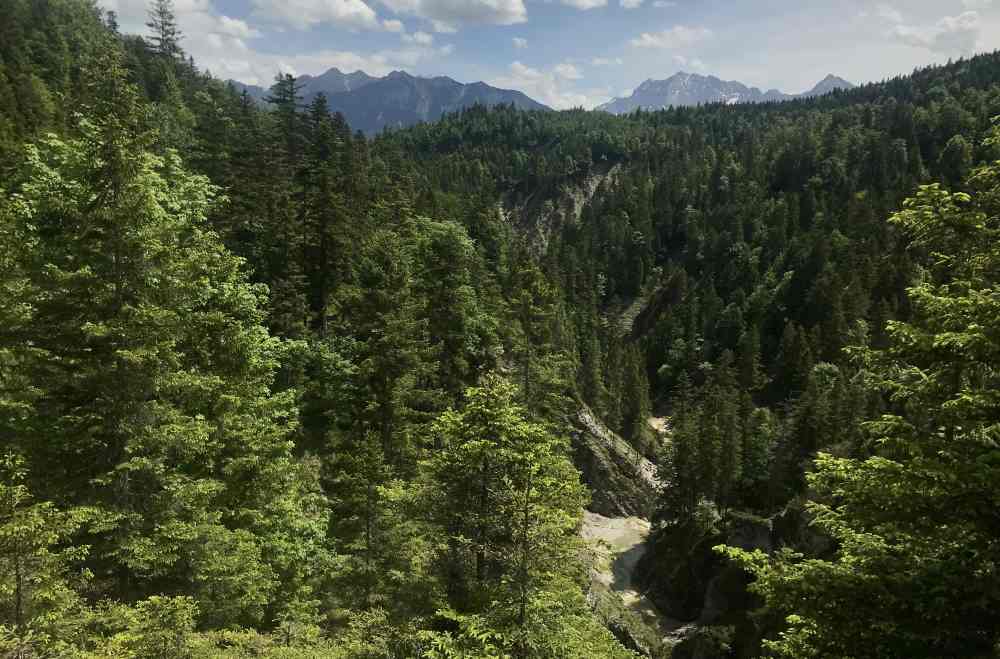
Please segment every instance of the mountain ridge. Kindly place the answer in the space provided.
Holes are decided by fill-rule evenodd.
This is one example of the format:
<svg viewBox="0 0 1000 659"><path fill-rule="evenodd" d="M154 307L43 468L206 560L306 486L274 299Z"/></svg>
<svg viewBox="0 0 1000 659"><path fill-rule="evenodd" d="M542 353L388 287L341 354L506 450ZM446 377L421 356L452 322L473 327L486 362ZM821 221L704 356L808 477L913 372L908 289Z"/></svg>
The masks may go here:
<svg viewBox="0 0 1000 659"><path fill-rule="evenodd" d="M387 128L402 128L422 122L433 121L448 113L475 105L512 105L523 110L551 110L548 106L536 101L520 91L494 87L484 82L461 83L447 76L421 77L397 70L382 77L373 77L359 70L347 75L335 67L318 76L304 75L298 78L304 103L309 103L321 92L327 96L331 110L341 112L351 126L368 134L375 134ZM245 91L258 102L264 102L269 93L267 89L230 80L231 84L239 91Z"/></svg>
<svg viewBox="0 0 1000 659"><path fill-rule="evenodd" d="M736 104L780 101L819 96L841 89L852 89L856 85L831 73L807 91L797 94L788 94L776 89L764 91L737 81L723 80L713 75L701 75L681 71L663 80L647 79L635 89L629 97L617 97L595 108L595 110L618 114L624 114L639 109L654 110L674 106L692 106L713 103Z"/></svg>

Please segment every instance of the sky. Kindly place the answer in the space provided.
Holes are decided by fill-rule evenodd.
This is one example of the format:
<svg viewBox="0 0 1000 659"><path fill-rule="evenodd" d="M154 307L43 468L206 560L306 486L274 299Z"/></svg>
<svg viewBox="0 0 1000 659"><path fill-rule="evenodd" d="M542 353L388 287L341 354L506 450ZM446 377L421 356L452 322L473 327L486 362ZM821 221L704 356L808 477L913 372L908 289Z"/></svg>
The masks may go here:
<svg viewBox="0 0 1000 659"><path fill-rule="evenodd" d="M186 52L217 77L268 86L277 72L318 75L333 67L380 76L399 69L420 76L447 75L461 82L483 81L498 87L520 90L555 109L583 106L589 109L616 96L626 96L647 78L664 79L679 71L714 75L765 89L775 88L791 93L806 91L829 73L857 83L876 81L929 64L1000 48L1000 0L899 0L895 2L792 0L173 0ZM145 33L147 0L97 0L106 9L116 11L123 32Z"/></svg>

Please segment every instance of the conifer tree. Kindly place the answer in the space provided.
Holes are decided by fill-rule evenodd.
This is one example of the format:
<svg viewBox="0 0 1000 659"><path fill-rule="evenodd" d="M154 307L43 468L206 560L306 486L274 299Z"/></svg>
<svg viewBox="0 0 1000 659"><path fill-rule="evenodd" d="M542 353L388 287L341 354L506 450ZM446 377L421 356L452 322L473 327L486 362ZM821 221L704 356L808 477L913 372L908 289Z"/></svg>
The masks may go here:
<svg viewBox="0 0 1000 659"><path fill-rule="evenodd" d="M648 455L653 455L653 447L646 445L651 435L648 426L648 420L651 414L651 406L649 392L649 385L644 362L640 348L632 344L625 349L625 379L623 394L623 429L625 433L631 440L635 449Z"/></svg>
<svg viewBox="0 0 1000 659"><path fill-rule="evenodd" d="M182 55L180 45L183 35L178 27L174 9L173 0L153 0L148 10L148 21L146 25L152 33L148 39L155 53L170 59L176 59Z"/></svg>
<svg viewBox="0 0 1000 659"><path fill-rule="evenodd" d="M332 533L337 540L339 565L330 575L330 597L336 606L353 611L369 611L381 608L398 616L424 603L421 593L433 586L433 577L422 572L421 563L425 558L420 550L420 520L412 517L400 490L402 486L384 458L381 439L376 432L370 432L359 440L346 439L336 444L330 466L333 472L328 488L331 497Z"/></svg>
<svg viewBox="0 0 1000 659"><path fill-rule="evenodd" d="M325 95L320 92L309 106L307 119L309 140L306 159L305 200L308 223L304 258L309 278L309 302L313 327L322 338L329 332L329 307L336 286L348 279L346 269L351 229L346 220L346 202L342 188L341 152L345 147L331 116Z"/></svg>
<svg viewBox="0 0 1000 659"><path fill-rule="evenodd" d="M1000 601L993 572L998 562L996 482L1000 472L997 438L1000 419L996 402L1000 356L997 345L1000 266L997 187L1000 182L1000 166L995 163L977 168L966 183L972 193L949 193L938 185L923 186L891 220L910 236L913 248L934 254L927 276L908 289L914 313L910 322L889 322L889 344L883 351L858 347L856 353L872 386L891 401L889 411L864 423L871 453L854 458L821 453L808 480L814 499L808 504L816 525L837 541L831 557L814 558L786 549L769 559L764 553L727 550L756 575L755 589L773 611L787 616L785 629L767 644L772 653L785 657L992 656L1000 645L996 614ZM1000 144L997 132L986 145Z"/></svg>
<svg viewBox="0 0 1000 659"><path fill-rule="evenodd" d="M275 365L284 348L261 327L264 290L248 283L240 260L223 249L204 221L216 191L204 178L187 172L174 152L159 157L148 152L136 95L114 58L108 61L95 122L82 121L79 140L49 139L30 148L1 214L10 217L15 232L28 238L13 257L28 280L11 307L32 309L23 326L34 338L34 349L17 364L28 387L46 392L35 400L31 416L17 426L11 443L40 474L31 484L41 497L98 511L87 535L97 592L130 600L166 588L188 590L221 616L213 624L256 621L282 605L282 597L305 586L304 554L322 554L325 516L319 509L314 475L291 456L290 432L296 423L293 398L272 391ZM6 354L16 346L5 342L0 351Z"/></svg>
<svg viewBox="0 0 1000 659"><path fill-rule="evenodd" d="M85 584L88 572L74 569L86 555L86 548L66 544L84 521L85 514L59 512L52 504L34 502L26 486L26 474L23 459L13 454L0 455L0 652L12 657L28 657L60 654L71 649L74 643L82 641L85 606L77 590Z"/></svg>
<svg viewBox="0 0 1000 659"><path fill-rule="evenodd" d="M345 304L353 319L352 329L359 343L358 382L365 401L358 415L361 432L374 431L381 442L384 460L400 473L413 469L415 457L416 424L423 420L419 414L420 391L418 386L430 365L426 358L428 342L426 320L420 317L419 301L413 294L412 254L396 232L382 228L372 234L363 246L356 273L357 286Z"/></svg>
<svg viewBox="0 0 1000 659"><path fill-rule="evenodd" d="M425 300L430 356L436 363L436 377L441 393L448 402L457 400L467 384L471 382L477 366L486 361L486 333L472 277L476 252L464 229L456 224L428 222L421 227L423 235L419 245L417 257L420 270L415 293Z"/></svg>
<svg viewBox="0 0 1000 659"><path fill-rule="evenodd" d="M595 632L589 642L574 644L572 639L588 633L589 624L573 617L584 602L572 579L572 567L577 550L573 531L585 497L573 474L566 442L548 433L544 427L528 420L515 386L494 375L487 375L480 386L466 391L464 408L445 412L432 426L442 448L427 461L431 498L426 502L447 537L440 560L449 568L445 576L450 603L466 622L478 618L497 634L506 652L517 657L616 656L622 652L606 634ZM574 632L551 634L564 625L580 624Z"/></svg>

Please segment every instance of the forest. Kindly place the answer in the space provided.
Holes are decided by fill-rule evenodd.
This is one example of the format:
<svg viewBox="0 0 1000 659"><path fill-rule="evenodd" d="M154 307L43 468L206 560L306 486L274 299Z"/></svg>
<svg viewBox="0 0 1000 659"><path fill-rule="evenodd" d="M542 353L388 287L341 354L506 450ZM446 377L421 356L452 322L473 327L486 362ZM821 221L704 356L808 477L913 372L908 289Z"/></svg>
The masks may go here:
<svg viewBox="0 0 1000 659"><path fill-rule="evenodd" d="M352 130L321 94L304 106L295 76L278 74L264 105L218 80L187 56L167 0L153 2L149 39L127 34L92 0L3 0L0 8L0 658L313 658L321 659L474 658L1000 657L1000 188L1000 53L985 54L814 99L611 114L477 106L372 139ZM658 488L625 506L653 523L638 570L645 596L682 630L670 636L614 619L596 605L581 523L613 487L590 472L578 418L584 408L656 469Z"/></svg>

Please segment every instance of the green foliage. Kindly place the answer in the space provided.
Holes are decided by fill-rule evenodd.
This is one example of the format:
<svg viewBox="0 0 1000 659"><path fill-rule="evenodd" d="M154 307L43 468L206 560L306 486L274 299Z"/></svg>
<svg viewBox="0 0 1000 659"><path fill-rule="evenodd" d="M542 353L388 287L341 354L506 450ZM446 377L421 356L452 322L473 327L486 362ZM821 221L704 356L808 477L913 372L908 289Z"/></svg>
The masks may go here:
<svg viewBox="0 0 1000 659"><path fill-rule="evenodd" d="M990 652L993 479L997 173L973 164L998 151L996 138L974 148L1000 107L1000 55L984 55L845 93L782 104L680 108L628 116L476 107L371 140L352 133L332 100L317 96L304 108L295 76L278 77L264 106L185 61L170 1L151 4L152 42L118 33L115 17L85 0L10 0L0 4L0 437L23 462L8 469L0 528L0 652L78 656L333 657L468 656L627 657L587 608L574 533L586 497L561 435L580 401L659 465L665 487L653 550L642 570L693 593L680 607L697 617L711 575L687 562L753 512L778 544L788 502L812 494L816 526L840 542L831 550L800 529L777 559L743 553L770 608L760 621L797 615L773 648L798 656L956 656ZM756 653L746 617L724 611L726 619L677 651ZM663 447L647 425L653 412L670 417ZM951 187L922 187L890 226L882 220L928 180ZM802 478L818 452L817 473Z"/></svg>
<svg viewBox="0 0 1000 659"><path fill-rule="evenodd" d="M442 563L448 567L447 582L458 610L478 610L494 601L512 609L508 614L523 627L526 606L546 572L567 561L572 551L572 532L584 495L572 478L565 442L550 435L543 427L528 420L525 410L517 404L518 389L497 376L486 376L482 386L466 391L466 403L460 411L447 411L436 420L432 431L439 448L427 464L432 486L427 503L448 535Z"/></svg>
<svg viewBox="0 0 1000 659"><path fill-rule="evenodd" d="M444 533L439 550L444 587L460 627L458 634L435 635L432 656L464 656L462 652L483 652L472 656L569 657L605 652L614 657L616 645L607 633L597 633L574 578L578 545L574 533L584 496L567 456L567 445L540 425L528 420L525 409L518 404L518 388L498 376L488 374L479 387L467 390L462 410L444 412L432 427L440 448L428 462L430 485L426 503Z"/></svg>
<svg viewBox="0 0 1000 659"><path fill-rule="evenodd" d="M85 607L76 589L85 584L90 574L77 568L87 553L87 547L63 546L83 522L83 514L59 512L50 502L35 503L25 484L27 476L22 459L12 454L0 455L0 651L6 656L23 657L64 652L82 635L81 616Z"/></svg>
<svg viewBox="0 0 1000 659"><path fill-rule="evenodd" d="M162 657L166 659L188 659L192 656L189 646L189 634L194 630L198 609L193 599L184 597L168 597L154 596L137 605L128 624L128 631L114 642L122 644L133 657Z"/></svg>
<svg viewBox="0 0 1000 659"><path fill-rule="evenodd" d="M112 78L109 92L122 95L96 123L81 122L80 138L67 141L52 137L29 149L4 210L15 233L28 237L12 257L26 281L16 286L12 309L26 310L21 336L33 336L32 350L15 362L30 390L38 391L31 417L18 425L11 441L46 478L36 478L46 497L101 511L89 530L96 589L132 597L197 577L199 599L224 622L260 619L278 588L277 577L300 578L302 552L319 551L325 530L322 510L309 510L309 489L290 451L288 432L294 425L293 399L272 393L273 373L282 348L260 325L262 289L247 283L240 260L225 251L203 221L216 191L205 178L187 173L174 152L158 157L143 150L143 136L134 132L134 90ZM6 355L18 351L17 343L6 343Z"/></svg>
<svg viewBox="0 0 1000 659"><path fill-rule="evenodd" d="M997 295L1000 291L996 185L1000 178L1000 163L977 168L966 183L971 192L948 192L937 185L923 186L891 220L912 238L911 248L928 252L929 266L924 278L908 290L914 313L910 321L889 323L889 344L884 350L856 349L870 384L891 402L888 412L863 424L869 441L867 454L854 459L820 454L808 479L815 498L809 505L816 526L838 541L833 557L813 558L787 549L769 560L764 554L727 550L758 578L754 587L772 610L787 614L787 628L768 647L783 657L845 656L992 656L1000 641L995 623L996 593L990 575L996 562L995 483L998 473L997 363Z"/></svg>
<svg viewBox="0 0 1000 659"><path fill-rule="evenodd" d="M501 649L506 645L501 635L495 631L479 616L466 616L446 611L441 616L458 626L458 632L422 632L422 637L429 646L422 656L426 659L456 659L468 657L475 657L485 659L506 659L511 656Z"/></svg>

